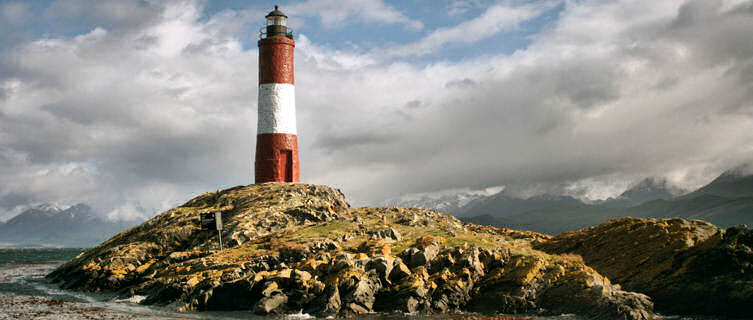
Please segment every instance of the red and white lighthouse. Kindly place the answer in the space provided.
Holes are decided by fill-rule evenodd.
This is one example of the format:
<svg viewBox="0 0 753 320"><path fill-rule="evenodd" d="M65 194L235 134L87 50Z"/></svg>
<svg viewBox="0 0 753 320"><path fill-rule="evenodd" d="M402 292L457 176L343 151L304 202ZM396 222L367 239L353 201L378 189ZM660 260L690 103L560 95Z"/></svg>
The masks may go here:
<svg viewBox="0 0 753 320"><path fill-rule="evenodd" d="M275 5L275 9L266 16L266 27L262 28L258 42L259 52L259 77L257 137L255 167L255 183L276 182L299 182L299 163L297 142L295 100L294 73L294 51L295 43L292 36L292 30L286 27L287 18Z"/></svg>

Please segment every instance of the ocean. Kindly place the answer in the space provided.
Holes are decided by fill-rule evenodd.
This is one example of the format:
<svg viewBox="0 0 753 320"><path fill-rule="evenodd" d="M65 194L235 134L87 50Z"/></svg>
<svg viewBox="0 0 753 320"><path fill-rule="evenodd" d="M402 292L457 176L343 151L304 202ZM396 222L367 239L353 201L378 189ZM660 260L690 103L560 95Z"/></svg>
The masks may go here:
<svg viewBox="0 0 753 320"><path fill-rule="evenodd" d="M86 293L62 290L47 281L44 277L62 263L74 257L86 249L79 248L0 248L0 319L160 319L265 319L248 312L175 312L171 307L140 306L135 299L119 300L114 295ZM282 319L302 319L313 318L300 314L278 317Z"/></svg>
<svg viewBox="0 0 753 320"><path fill-rule="evenodd" d="M249 312L176 312L174 307L143 306L137 303L137 299L117 299L114 295L86 293L62 290L47 281L44 276L61 264L87 249L81 248L0 248L0 320L11 319L162 319L266 319L270 317L261 317ZM362 319L454 319L464 315L437 315L431 316L395 314L375 314L357 317ZM530 316L510 317L506 319L578 320L582 318L571 315L548 317ZM273 317L277 319L315 319L309 315L300 313ZM666 316L659 319L688 320L708 320L717 318L683 317Z"/></svg>

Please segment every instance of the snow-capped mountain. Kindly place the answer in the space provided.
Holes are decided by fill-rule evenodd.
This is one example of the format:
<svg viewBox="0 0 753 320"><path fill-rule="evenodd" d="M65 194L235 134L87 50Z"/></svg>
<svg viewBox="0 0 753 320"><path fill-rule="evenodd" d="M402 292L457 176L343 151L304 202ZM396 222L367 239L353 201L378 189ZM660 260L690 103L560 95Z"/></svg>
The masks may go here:
<svg viewBox="0 0 753 320"><path fill-rule="evenodd" d="M82 247L94 245L140 222L136 220L128 221L109 221L98 217L87 204L80 203L69 207L47 204L33 206L5 222L0 224L0 243L15 246L27 246L31 245L48 246Z"/></svg>
<svg viewBox="0 0 753 320"><path fill-rule="evenodd" d="M504 187L492 187L481 190L461 189L444 190L439 192L410 194L396 199L385 201L382 205L390 206L413 207L434 210L444 213L453 215L457 214L462 207L475 200L484 198L495 195L504 189Z"/></svg>
<svg viewBox="0 0 753 320"><path fill-rule="evenodd" d="M609 207L620 208L624 208L639 205L646 202L654 200L668 200L688 192L672 184L666 178L656 177L650 177L642 180L636 183L631 186L616 198L611 198L597 204Z"/></svg>

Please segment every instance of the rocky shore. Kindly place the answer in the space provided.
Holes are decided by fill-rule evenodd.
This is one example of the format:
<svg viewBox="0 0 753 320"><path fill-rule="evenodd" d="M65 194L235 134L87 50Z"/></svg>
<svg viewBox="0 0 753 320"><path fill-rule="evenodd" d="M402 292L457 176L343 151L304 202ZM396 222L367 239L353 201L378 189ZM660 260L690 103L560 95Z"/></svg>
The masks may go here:
<svg viewBox="0 0 753 320"><path fill-rule="evenodd" d="M650 296L655 303L656 311L668 314L691 314L718 315L749 318L753 316L753 230L744 226L722 229L701 220L623 218L610 221L595 227L561 234L548 241L536 243L535 248L554 254L569 253L580 254L587 264L627 290L641 292Z"/></svg>
<svg viewBox="0 0 753 320"><path fill-rule="evenodd" d="M5 319L111 319L116 320L137 319L136 316L110 311L100 308L96 308L90 307L83 303L69 301L45 297L25 296L0 294L0 318Z"/></svg>
<svg viewBox="0 0 753 320"><path fill-rule="evenodd" d="M661 283L646 287L632 284L652 275L609 263L610 251L586 251L592 246L600 246L576 240L578 233L566 234L553 238L537 233L465 224L450 216L428 210L398 208L351 208L340 191L324 186L297 184L264 184L238 187L204 194L118 235L61 266L47 277L63 288L99 292L116 292L124 298L135 295L146 296L142 304L171 305L180 310L251 310L262 315L303 311L310 314L344 316L377 312L421 313L430 314L470 311L485 314L553 314L572 313L595 319L653 319L653 304L648 295L624 290L608 279L617 279L629 289L655 295ZM645 265L662 264L678 270L692 269L708 257L685 251L672 251L686 264L674 260L665 263L663 253L638 257L633 267L640 269ZM216 232L199 232L199 213L223 210L225 249L219 252ZM702 225L692 243L686 242L687 248L718 238L717 247L726 240L714 226ZM653 246L665 246L663 238L635 233L636 241L644 241L646 251ZM661 222L642 219L649 226ZM678 281L697 281L689 276ZM689 286L707 284L702 282L690 282ZM750 259L740 256L741 263Z"/></svg>

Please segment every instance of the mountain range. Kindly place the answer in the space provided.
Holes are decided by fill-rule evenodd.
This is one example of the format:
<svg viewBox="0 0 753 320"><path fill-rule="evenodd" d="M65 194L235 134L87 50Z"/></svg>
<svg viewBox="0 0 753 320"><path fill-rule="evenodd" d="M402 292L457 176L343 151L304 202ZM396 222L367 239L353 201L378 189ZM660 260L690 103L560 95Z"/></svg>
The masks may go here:
<svg viewBox="0 0 753 320"><path fill-rule="evenodd" d="M728 227L741 224L753 225L753 174L747 174L745 170L736 169L726 171L708 184L692 192L688 192L674 187L663 178L647 178L633 185L616 198L587 203L571 196L545 194L526 198L519 198L505 191L495 193L488 191L465 191L433 197L428 196L392 201L388 205L431 209L453 215L464 221L476 224L527 230L552 234L593 226L614 218L626 217L663 218L676 217L705 220L722 227ZM0 246L38 246L87 247L99 243L120 232L137 224L142 221L110 221L97 217L88 205L82 203L64 209L53 205L43 205L30 208L5 222L0 222Z"/></svg>
<svg viewBox="0 0 753 320"><path fill-rule="evenodd" d="M503 191L493 195L477 198L450 211L443 211L459 218L464 221L479 224L518 229L524 229L551 234L574 230L596 225L611 219L623 217L667 218L676 217L705 220L723 227L727 227L742 224L753 225L753 176L740 169L733 169L725 172L708 184L692 192L688 192L673 186L663 178L647 178L633 185L617 197L595 202L586 202L570 196L544 194L528 198L520 198ZM432 207L430 202L424 201L421 207L440 211L444 208Z"/></svg>
<svg viewBox="0 0 753 320"><path fill-rule="evenodd" d="M96 216L88 205L80 203L64 209L53 205L47 204L33 207L22 212L4 223L0 221L0 245L7 246L43 246L66 247L87 247L95 245L111 237L116 234L141 222L134 220L109 221Z"/></svg>
<svg viewBox="0 0 753 320"><path fill-rule="evenodd" d="M415 194L395 199L382 202L381 205L386 206L396 206L416 208L422 208L429 209L441 212L454 214L459 211L472 201L487 198L498 193L504 188L498 187L491 187L483 190L457 189L439 193L429 193Z"/></svg>

